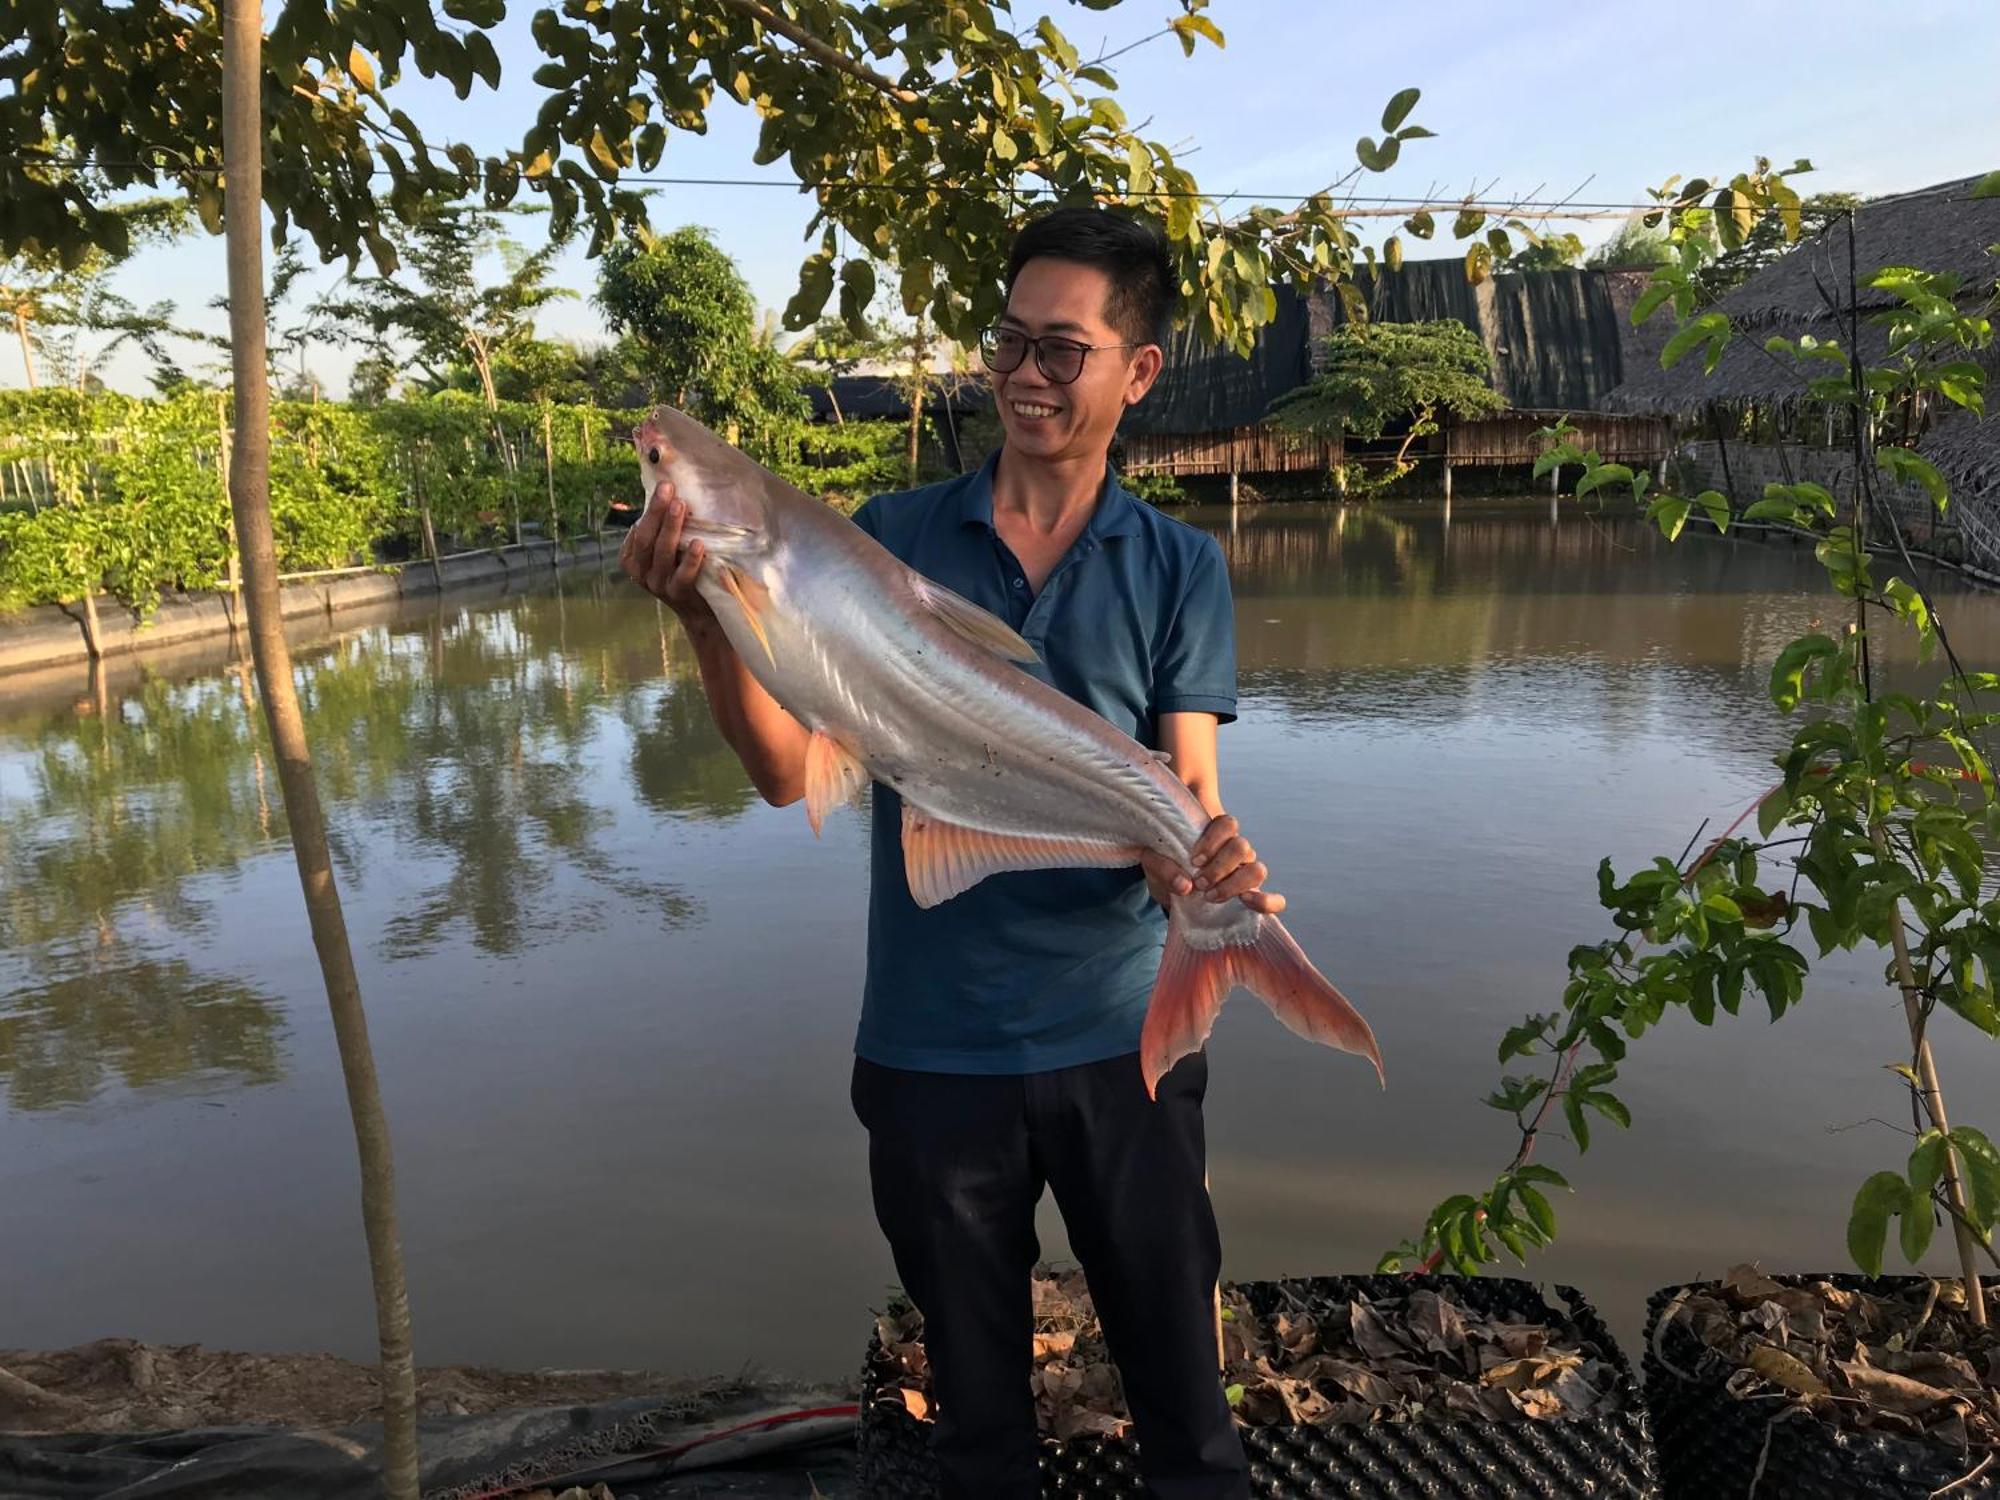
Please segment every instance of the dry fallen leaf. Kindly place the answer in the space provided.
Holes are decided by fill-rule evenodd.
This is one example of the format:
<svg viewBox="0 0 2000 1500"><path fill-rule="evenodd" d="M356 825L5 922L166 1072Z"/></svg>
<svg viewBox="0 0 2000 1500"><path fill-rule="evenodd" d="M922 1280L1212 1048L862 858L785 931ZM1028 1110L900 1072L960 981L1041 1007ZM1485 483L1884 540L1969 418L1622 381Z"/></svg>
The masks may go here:
<svg viewBox="0 0 2000 1500"><path fill-rule="evenodd" d="M1829 1395L1829 1387L1802 1361L1770 1344L1759 1344L1750 1351L1747 1362L1750 1368L1773 1383L1798 1394L1815 1397Z"/></svg>
<svg viewBox="0 0 2000 1500"><path fill-rule="evenodd" d="M899 1392L907 1413L918 1421L928 1420L930 1407L928 1399L923 1393L904 1387Z"/></svg>

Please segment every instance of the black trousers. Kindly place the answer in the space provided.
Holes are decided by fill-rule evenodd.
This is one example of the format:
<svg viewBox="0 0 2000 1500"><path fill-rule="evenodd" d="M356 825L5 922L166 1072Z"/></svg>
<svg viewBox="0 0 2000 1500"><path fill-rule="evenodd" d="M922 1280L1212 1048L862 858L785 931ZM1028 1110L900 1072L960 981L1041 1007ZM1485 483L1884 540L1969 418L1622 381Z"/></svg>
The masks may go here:
<svg viewBox="0 0 2000 1500"><path fill-rule="evenodd" d="M895 1070L857 1059L851 1092L856 1113L869 1134L873 1200L903 1287L923 1313L937 1414L933 1442L951 1500L1029 1500L1039 1494L1035 1417L1029 1380L1032 1364L1031 1273L1039 1255L1033 1212L1045 1186L1052 1189L1085 1275L1135 1423L1141 1469L1152 1493L1164 1500L1248 1500L1247 1463L1218 1379L1213 1302L1221 1248L1204 1178L1205 1055L1187 1057L1161 1081L1156 1102L1147 1099L1136 1054L1084 1066L1021 1076L956 1075Z"/></svg>

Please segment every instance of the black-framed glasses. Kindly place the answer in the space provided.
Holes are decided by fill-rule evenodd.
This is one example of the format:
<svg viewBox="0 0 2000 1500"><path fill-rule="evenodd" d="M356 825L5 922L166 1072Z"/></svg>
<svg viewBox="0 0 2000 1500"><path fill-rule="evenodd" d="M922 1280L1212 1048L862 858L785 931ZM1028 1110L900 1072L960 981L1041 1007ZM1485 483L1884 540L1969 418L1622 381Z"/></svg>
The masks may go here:
<svg viewBox="0 0 2000 1500"><path fill-rule="evenodd" d="M1126 349L1144 346L1136 343L1102 344L1094 345L1055 335L1032 337L1007 326L992 326L981 331L980 340L983 361L990 370L999 373L1010 373L1019 367L1032 346L1038 371L1053 384L1067 384L1076 380L1082 372L1087 354L1101 350Z"/></svg>

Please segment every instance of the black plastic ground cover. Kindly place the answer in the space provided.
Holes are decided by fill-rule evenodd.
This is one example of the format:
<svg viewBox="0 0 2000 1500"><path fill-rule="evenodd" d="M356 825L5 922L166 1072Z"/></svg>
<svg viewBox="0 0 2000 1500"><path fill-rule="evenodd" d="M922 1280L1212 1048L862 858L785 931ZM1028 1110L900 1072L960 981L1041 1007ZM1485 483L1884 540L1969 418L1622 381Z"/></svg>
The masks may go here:
<svg viewBox="0 0 2000 1500"><path fill-rule="evenodd" d="M1725 1383L1738 1367L1705 1344L1682 1322L1659 1329L1662 1312L1685 1292L1712 1289L1716 1282L1662 1288L1650 1298L1644 1357L1645 1391L1667 1500L1748 1500L1754 1481L1757 1500L1924 1500L1949 1485L1950 1500L1972 1500L2000 1496L2000 1476L1989 1473L1962 1485L1973 1463L1953 1450L1892 1435L1840 1429L1779 1398L1745 1399L1730 1394ZM1889 1298L1921 1285L1925 1278L1902 1276L1871 1278L1848 1274L1771 1276L1789 1288L1825 1281L1841 1288Z"/></svg>
<svg viewBox="0 0 2000 1500"><path fill-rule="evenodd" d="M1270 1316L1293 1299L1325 1305L1432 1289L1470 1311L1541 1321L1563 1337L1593 1342L1617 1371L1615 1409L1581 1418L1503 1423L1454 1416L1392 1423L1242 1429L1252 1466L1252 1493L1268 1500L1541 1500L1584 1496L1592 1500L1654 1500L1660 1496L1643 1403L1629 1363L1583 1295L1567 1287L1555 1288L1566 1310L1553 1310L1534 1284L1520 1279L1363 1276L1241 1283L1240 1287L1259 1316ZM893 1367L872 1337L864 1367L858 1465L861 1493L884 1500L929 1500L938 1493L938 1473L928 1450L929 1425L912 1417L896 1393ZM1143 1495L1134 1449L1123 1440L1093 1438L1041 1444L1042 1495L1050 1500Z"/></svg>

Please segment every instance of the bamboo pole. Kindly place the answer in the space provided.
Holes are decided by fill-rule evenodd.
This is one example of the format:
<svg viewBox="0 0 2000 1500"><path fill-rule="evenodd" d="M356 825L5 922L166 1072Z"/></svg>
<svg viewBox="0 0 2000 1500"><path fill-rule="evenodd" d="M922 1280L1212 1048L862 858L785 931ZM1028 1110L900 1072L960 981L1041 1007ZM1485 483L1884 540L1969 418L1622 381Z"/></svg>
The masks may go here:
<svg viewBox="0 0 2000 1500"><path fill-rule="evenodd" d="M13 315L22 355L27 390L37 389L37 380L27 322L24 310L18 304L13 311Z"/></svg>
<svg viewBox="0 0 2000 1500"><path fill-rule="evenodd" d="M243 607L240 551L233 507L229 503L230 480L229 461L230 440L223 395L217 393L219 453L218 463L224 495L228 541L228 584L230 603L228 617L232 635L238 630Z"/></svg>
<svg viewBox="0 0 2000 1500"><path fill-rule="evenodd" d="M550 540L559 546L561 539L560 521L557 506L553 474L552 411L545 405L542 412L542 432L544 449L545 473L551 527ZM552 551L551 558L552 566L559 566L559 554Z"/></svg>
<svg viewBox="0 0 2000 1500"><path fill-rule="evenodd" d="M222 85L225 218L235 417L231 496L247 581L250 639L304 896L326 989L359 1155L362 1212L369 1251L381 1354L384 1430L383 1487L390 1500L419 1500L415 1386L408 1301L396 1211L392 1151L356 973L341 907L282 621L269 502L269 402L262 239L262 0L224 0Z"/></svg>

